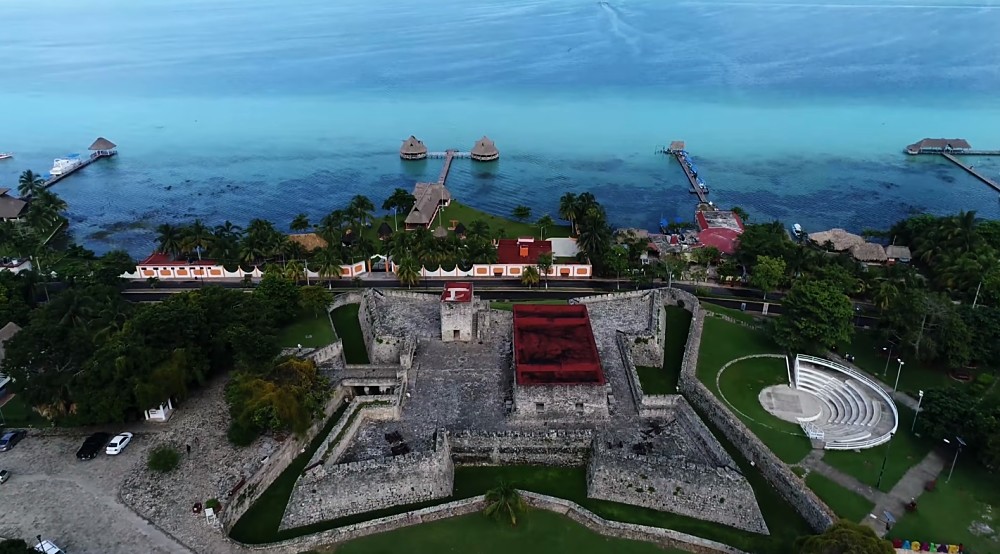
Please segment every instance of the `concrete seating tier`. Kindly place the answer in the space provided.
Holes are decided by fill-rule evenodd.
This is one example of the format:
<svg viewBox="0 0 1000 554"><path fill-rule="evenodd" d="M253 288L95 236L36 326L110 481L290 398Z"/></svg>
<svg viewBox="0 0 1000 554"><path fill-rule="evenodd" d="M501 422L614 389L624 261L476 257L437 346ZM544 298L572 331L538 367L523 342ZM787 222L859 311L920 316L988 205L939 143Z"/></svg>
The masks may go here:
<svg viewBox="0 0 1000 554"><path fill-rule="evenodd" d="M819 417L800 421L801 425L810 424L806 433L813 435L822 434L826 449L856 449L869 447L884 443L891 434L883 431L888 425L882 421L883 405L887 400L871 387L875 385L870 380L854 371L838 367L823 367L827 363L836 366L832 362L814 363L800 358L796 358L795 388L813 394L820 400L822 412ZM895 410L893 409L892 431L895 431Z"/></svg>

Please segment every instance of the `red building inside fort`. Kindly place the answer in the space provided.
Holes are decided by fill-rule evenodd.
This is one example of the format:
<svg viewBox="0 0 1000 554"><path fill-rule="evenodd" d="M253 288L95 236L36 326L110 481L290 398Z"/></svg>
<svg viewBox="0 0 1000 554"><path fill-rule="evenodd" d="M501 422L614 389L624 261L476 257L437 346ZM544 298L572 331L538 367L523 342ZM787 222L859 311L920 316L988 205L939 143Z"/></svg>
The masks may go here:
<svg viewBox="0 0 1000 554"><path fill-rule="evenodd" d="M579 384L603 385L605 381L586 305L540 305L518 304L513 307L513 330L514 360L518 385Z"/></svg>

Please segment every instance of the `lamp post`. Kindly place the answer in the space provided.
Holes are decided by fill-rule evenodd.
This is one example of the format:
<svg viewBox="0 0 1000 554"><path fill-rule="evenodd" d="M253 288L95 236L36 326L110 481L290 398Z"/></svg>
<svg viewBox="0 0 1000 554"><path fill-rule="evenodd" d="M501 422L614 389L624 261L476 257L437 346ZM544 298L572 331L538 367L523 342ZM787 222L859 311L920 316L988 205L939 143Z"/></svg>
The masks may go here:
<svg viewBox="0 0 1000 554"><path fill-rule="evenodd" d="M957 460L958 456L962 449L966 444L961 438L956 436L955 439L957 441L955 454L954 456L946 483L950 482ZM952 444L947 438L942 440L947 444Z"/></svg>
<svg viewBox="0 0 1000 554"><path fill-rule="evenodd" d="M915 425L920 412L920 408L924 394L924 390L919 390L918 395L918 402L914 416L914 419L911 426L911 433L915 432Z"/></svg>
<svg viewBox="0 0 1000 554"><path fill-rule="evenodd" d="M898 388L898 384L901 373L901 368L903 367L904 363L901 359L897 359L897 360L899 364L893 390L894 394L896 392Z"/></svg>
<svg viewBox="0 0 1000 554"><path fill-rule="evenodd" d="M888 347L882 347L882 352L887 352L886 357L886 361L883 373L883 377L887 376L887 371L889 363L891 359L893 346L891 342Z"/></svg>
<svg viewBox="0 0 1000 554"><path fill-rule="evenodd" d="M887 459L891 449L892 440L895 434L890 434L890 438L887 445L880 471L878 476L876 485L876 489L879 489L887 462Z"/></svg>

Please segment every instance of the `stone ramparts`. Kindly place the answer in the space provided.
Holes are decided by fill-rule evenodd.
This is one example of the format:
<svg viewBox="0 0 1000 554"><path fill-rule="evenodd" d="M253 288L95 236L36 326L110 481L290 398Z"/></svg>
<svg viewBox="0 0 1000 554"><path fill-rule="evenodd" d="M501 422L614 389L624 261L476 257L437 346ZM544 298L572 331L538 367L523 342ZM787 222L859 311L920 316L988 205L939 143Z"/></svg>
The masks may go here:
<svg viewBox="0 0 1000 554"><path fill-rule="evenodd" d="M299 478L287 505L279 529L298 527L336 518L447 497L453 492L454 469L447 432L442 429L435 434L434 450L336 465L325 464Z"/></svg>
<svg viewBox="0 0 1000 554"><path fill-rule="evenodd" d="M698 303L692 304L681 295L674 294L673 298L684 302L685 309L691 310L693 315L682 365L679 386L686 399L697 408L723 433L778 491L803 517L814 530L823 531L838 520L832 511L769 449L697 378L698 355L704 323L704 315ZM694 299L693 295L684 294Z"/></svg>
<svg viewBox="0 0 1000 554"><path fill-rule="evenodd" d="M453 458L456 463L462 465L540 465L573 466L582 465L587 458L591 448L594 433L588 429L575 430L531 431L522 432L512 431L495 433L472 431L464 431L453 433L450 438Z"/></svg>
<svg viewBox="0 0 1000 554"><path fill-rule="evenodd" d="M236 496L219 515L220 521L227 530L237 521L285 469L320 432L345 399L345 391L338 388L326 405L324 411L324 416L316 421L302 437L289 437L258 471L248 478Z"/></svg>
<svg viewBox="0 0 1000 554"><path fill-rule="evenodd" d="M398 418L398 408L396 396L368 396L364 397L354 397L345 411L315 452L306 467L314 471L318 464L335 464L342 454L346 451L358 430L365 420L390 420Z"/></svg>

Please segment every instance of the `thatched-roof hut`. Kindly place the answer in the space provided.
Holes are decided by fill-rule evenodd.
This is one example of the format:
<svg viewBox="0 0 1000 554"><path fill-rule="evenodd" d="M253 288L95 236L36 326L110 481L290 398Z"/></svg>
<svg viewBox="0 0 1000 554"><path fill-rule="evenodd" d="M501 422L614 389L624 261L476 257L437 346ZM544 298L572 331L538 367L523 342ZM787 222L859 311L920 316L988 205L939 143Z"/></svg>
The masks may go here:
<svg viewBox="0 0 1000 554"><path fill-rule="evenodd" d="M890 245L885 247L886 254L889 260L894 262L897 261L907 263L911 260L912 255L910 250L907 246L899 245Z"/></svg>
<svg viewBox="0 0 1000 554"><path fill-rule="evenodd" d="M447 237L448 233L446 229L443 226L439 225L433 230L433 236L436 238L443 238Z"/></svg>
<svg viewBox="0 0 1000 554"><path fill-rule="evenodd" d="M116 153L116 144L103 137L98 137L89 148L89 150L94 152L99 155L112 155Z"/></svg>
<svg viewBox="0 0 1000 554"><path fill-rule="evenodd" d="M289 241L297 243L303 247L307 251L313 251L324 248L328 245L327 241L315 233L300 233L296 234L289 234L288 237Z"/></svg>
<svg viewBox="0 0 1000 554"><path fill-rule="evenodd" d="M860 236L850 233L843 229L835 228L831 230L808 234L808 238L822 247L827 243L831 243L834 251L842 252L850 249L854 246L864 244L865 240Z"/></svg>
<svg viewBox="0 0 1000 554"><path fill-rule="evenodd" d="M400 150L400 157L405 160L420 160L427 157L428 150L424 143L411 135L408 139L404 140Z"/></svg>
<svg viewBox="0 0 1000 554"><path fill-rule="evenodd" d="M385 240L389 238L392 234L392 229L384 220L377 230L377 234L380 240Z"/></svg>
<svg viewBox="0 0 1000 554"><path fill-rule="evenodd" d="M862 244L851 246L850 253L853 258L859 261L869 263L884 263L887 259L887 255L882 245L867 242Z"/></svg>
<svg viewBox="0 0 1000 554"><path fill-rule="evenodd" d="M492 140L485 136L483 136L474 146L471 151L470 154L471 159L478 161L491 161L499 159L499 152Z"/></svg>

